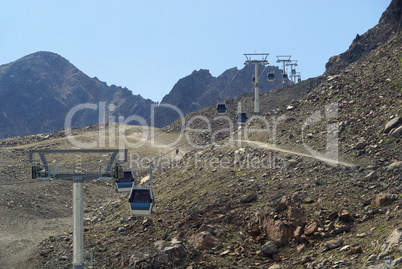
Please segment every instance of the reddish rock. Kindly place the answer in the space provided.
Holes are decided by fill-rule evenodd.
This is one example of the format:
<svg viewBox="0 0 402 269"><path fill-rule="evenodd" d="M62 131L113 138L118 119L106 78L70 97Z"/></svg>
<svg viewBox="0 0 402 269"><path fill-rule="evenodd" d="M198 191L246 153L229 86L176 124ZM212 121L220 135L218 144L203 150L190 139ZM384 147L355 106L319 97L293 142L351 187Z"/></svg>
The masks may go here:
<svg viewBox="0 0 402 269"><path fill-rule="evenodd" d="M194 248L198 250L208 250L214 247L215 245L216 238L209 232L208 231L204 231L200 233L195 235L195 237L193 243Z"/></svg>
<svg viewBox="0 0 402 269"><path fill-rule="evenodd" d="M287 244L293 236L294 228L292 225L288 224L283 221L279 219L274 219L270 217L269 217L264 221L263 226L265 231L267 235L268 239L274 241L277 245L282 246Z"/></svg>

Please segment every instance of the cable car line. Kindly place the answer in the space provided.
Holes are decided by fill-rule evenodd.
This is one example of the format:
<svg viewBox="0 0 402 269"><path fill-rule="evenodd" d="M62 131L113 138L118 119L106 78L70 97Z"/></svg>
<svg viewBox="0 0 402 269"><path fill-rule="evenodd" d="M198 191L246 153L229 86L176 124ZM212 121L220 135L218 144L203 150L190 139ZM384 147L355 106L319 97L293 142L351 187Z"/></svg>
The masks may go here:
<svg viewBox="0 0 402 269"><path fill-rule="evenodd" d="M218 97L224 92L235 78L241 70L239 68L238 70L234 76L232 78L225 88L220 92L218 93Z"/></svg>
<svg viewBox="0 0 402 269"><path fill-rule="evenodd" d="M226 112L226 104L225 102L221 102L219 101L219 97L228 87L240 71L240 69L238 69L236 73L232 78L230 81L226 86L221 92L218 92L217 97L217 107L216 107L218 115L219 114L225 114Z"/></svg>

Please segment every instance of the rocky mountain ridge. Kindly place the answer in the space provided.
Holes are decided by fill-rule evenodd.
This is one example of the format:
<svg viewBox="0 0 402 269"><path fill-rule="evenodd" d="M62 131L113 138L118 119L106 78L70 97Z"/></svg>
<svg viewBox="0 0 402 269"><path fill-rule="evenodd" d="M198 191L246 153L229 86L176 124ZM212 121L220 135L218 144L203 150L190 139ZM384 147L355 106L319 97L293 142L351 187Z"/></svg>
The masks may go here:
<svg viewBox="0 0 402 269"><path fill-rule="evenodd" d="M63 57L51 52L38 52L26 56L11 63L0 66L0 99L6 100L0 108L0 138L58 131L64 128L66 117L73 107L78 105L91 104L96 107L78 109L72 120L72 127L82 127L91 124L97 124L104 120L118 121L120 115L125 119L135 115L144 122L131 122L131 124L153 124L160 127L168 125L180 116L175 110L165 108L162 104L168 104L180 110L184 115L190 112L201 109L221 101L249 91L253 72L252 68L246 66L241 70L234 68L228 70L216 78L211 75L208 70L195 71L188 76L179 80L168 95L164 97L159 108L153 101L131 93L127 88L120 87L113 85L109 86L97 78L90 78L79 70ZM263 93L281 84L280 80L269 84L263 79L261 83ZM280 78L280 70L276 67L268 67L265 72L265 76L270 69ZM230 87L224 88L235 75L236 77Z"/></svg>
<svg viewBox="0 0 402 269"><path fill-rule="evenodd" d="M178 112L169 107L163 107L164 104L174 105L178 109L185 115L187 114L235 97L252 92L253 86L251 82L254 75L254 66L248 65L242 69L232 68L227 70L216 78L211 75L208 70L203 70L195 71L190 75L181 79L176 83L171 91L161 100L161 107L155 108L155 127L163 127L168 125L179 118ZM281 70L275 66L259 66L260 78L260 93L266 93L279 86L282 85ZM268 82L266 78L269 72L273 72L278 79L274 82Z"/></svg>
<svg viewBox="0 0 402 269"><path fill-rule="evenodd" d="M377 25L360 36L358 33L347 51L336 56L331 57L327 63L325 74L328 75L332 75L337 73L355 61L363 57L389 40L389 38L399 32L402 22L402 0L395 1L392 1L386 11L384 11Z"/></svg>
<svg viewBox="0 0 402 269"><path fill-rule="evenodd" d="M96 108L81 108L72 119L72 126L79 127L100 123L99 115L103 104L105 113L103 117L107 119L111 111L105 106L113 103L117 116L121 115L126 117L135 114L146 119L150 116L150 106L155 103L138 95L134 95L126 88L118 87L114 85L109 86L96 78L90 78L75 67L64 58L54 53L48 52L37 52L5 65L0 66L0 97L4 104L0 108L0 138L58 131L64 128L65 120L69 111L74 107L81 104L94 104Z"/></svg>

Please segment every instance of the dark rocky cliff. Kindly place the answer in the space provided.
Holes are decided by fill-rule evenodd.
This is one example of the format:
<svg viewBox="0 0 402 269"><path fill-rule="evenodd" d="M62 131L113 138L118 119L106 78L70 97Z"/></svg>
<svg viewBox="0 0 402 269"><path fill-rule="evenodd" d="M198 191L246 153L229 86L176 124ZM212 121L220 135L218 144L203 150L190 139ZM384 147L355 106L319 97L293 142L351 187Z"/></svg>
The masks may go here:
<svg viewBox="0 0 402 269"><path fill-rule="evenodd" d="M377 25L360 36L358 33L347 51L336 56L330 58L326 65L326 75L332 75L338 72L357 60L367 55L368 53L382 45L400 30L401 22L402 24L401 18L402 0L393 0L387 9L382 15Z"/></svg>

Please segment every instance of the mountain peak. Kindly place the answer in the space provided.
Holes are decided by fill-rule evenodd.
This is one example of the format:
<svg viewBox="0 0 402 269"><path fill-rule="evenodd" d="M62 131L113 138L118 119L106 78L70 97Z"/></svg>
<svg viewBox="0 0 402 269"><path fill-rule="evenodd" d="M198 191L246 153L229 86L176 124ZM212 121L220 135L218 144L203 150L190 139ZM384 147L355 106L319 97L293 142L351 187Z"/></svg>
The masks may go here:
<svg viewBox="0 0 402 269"><path fill-rule="evenodd" d="M393 0L387 9L382 15L377 25L362 35L357 34L355 38L347 51L336 56L331 57L325 66L326 68L325 75L333 75L346 67L350 64L367 55L368 53L382 45L398 32L402 23L401 18L402 0Z"/></svg>
<svg viewBox="0 0 402 269"><path fill-rule="evenodd" d="M125 88L114 86L110 86L96 78L90 78L63 57L53 52L40 51L25 56L8 64L0 66L0 99L8 101L0 107L0 138L58 131L64 127L64 121L67 114L72 108L79 104L88 103L98 104L102 102L112 103L117 107L116 114L126 117L135 114L145 118L149 117L150 111L149 107L153 102L133 94ZM79 127L99 123L100 119L97 111L86 109L80 115L72 119L72 126Z"/></svg>
<svg viewBox="0 0 402 269"><path fill-rule="evenodd" d="M42 63L45 62L49 63L56 62L70 63L68 60L56 53L48 51L39 51L27 55L11 63L24 62Z"/></svg>

